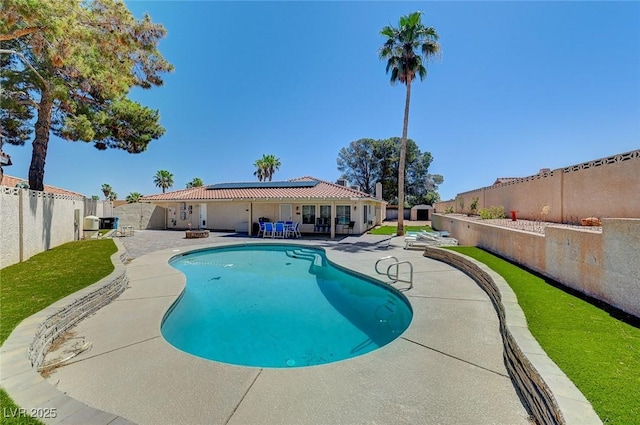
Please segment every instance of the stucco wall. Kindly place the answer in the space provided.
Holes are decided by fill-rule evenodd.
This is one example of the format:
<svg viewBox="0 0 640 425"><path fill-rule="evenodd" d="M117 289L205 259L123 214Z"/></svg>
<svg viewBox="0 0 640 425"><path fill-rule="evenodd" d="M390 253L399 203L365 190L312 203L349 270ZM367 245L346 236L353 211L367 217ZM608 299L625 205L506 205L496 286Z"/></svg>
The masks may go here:
<svg viewBox="0 0 640 425"><path fill-rule="evenodd" d="M113 202L104 200L94 200L86 198L84 200L84 216L110 217L114 217L114 211Z"/></svg>
<svg viewBox="0 0 640 425"><path fill-rule="evenodd" d="M502 205L507 213L512 210L518 211L518 216L524 219L558 222L579 222L580 218L593 217L640 218L640 150L630 152L541 173L494 186L481 188L458 194L455 200L440 202L435 204L436 213L444 213L446 208L452 206L455 212L468 213L473 197L479 197L478 208ZM460 209L460 199L464 199L464 210ZM548 214L541 214L544 206L548 207Z"/></svg>
<svg viewBox="0 0 640 425"><path fill-rule="evenodd" d="M634 315L640 317L640 261L638 261L638 247L640 247L640 219L602 219L602 233L591 230L551 226L546 227L544 235L490 225L475 221L470 221L458 216L434 214L432 218L432 224L435 229L448 231L463 245L474 245L495 253L570 287Z"/></svg>
<svg viewBox="0 0 640 425"><path fill-rule="evenodd" d="M209 226L207 227L214 230L232 230L244 231L246 232L249 219L249 214L250 202L218 202L213 204L209 204L207 209ZM242 230L239 226L243 227L245 230Z"/></svg>
<svg viewBox="0 0 640 425"><path fill-rule="evenodd" d="M5 267L25 260L36 254L73 240L78 239L82 230L82 219L84 215L84 197L73 197L23 189L3 187L0 193L0 231L2 236L0 240L0 267ZM76 222L76 213L80 220Z"/></svg>
<svg viewBox="0 0 640 425"><path fill-rule="evenodd" d="M1 268L20 262L20 228L19 221L20 189L11 189L3 187L0 193L0 236L0 268Z"/></svg>
<svg viewBox="0 0 640 425"><path fill-rule="evenodd" d="M134 229L142 230L143 229L164 229L165 227L166 209L159 206L147 203L132 203L130 204L125 204L114 208L113 215L119 218L119 226L133 226Z"/></svg>
<svg viewBox="0 0 640 425"><path fill-rule="evenodd" d="M604 275L602 280L603 290L602 288L603 297L613 305L624 305L629 307L623 309L640 317L640 219L603 219L603 251L604 255L603 262Z"/></svg>
<svg viewBox="0 0 640 425"><path fill-rule="evenodd" d="M451 215L433 214L432 219L433 229L449 231L452 236L458 240L460 245L477 246L500 255L519 264L525 264L528 268L542 273L545 269L546 260L545 241L544 235L530 232L521 231L474 221L463 220Z"/></svg>

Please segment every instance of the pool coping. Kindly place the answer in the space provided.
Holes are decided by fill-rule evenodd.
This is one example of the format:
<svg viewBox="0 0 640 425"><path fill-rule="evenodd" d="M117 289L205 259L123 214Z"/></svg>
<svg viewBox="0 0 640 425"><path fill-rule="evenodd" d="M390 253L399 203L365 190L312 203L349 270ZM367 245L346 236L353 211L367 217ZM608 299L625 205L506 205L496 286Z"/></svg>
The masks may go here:
<svg viewBox="0 0 640 425"><path fill-rule="evenodd" d="M510 375L537 422L544 424L563 424L578 425L603 424L592 405L560 368L548 356L528 329L526 319L515 294L504 278L482 263L466 255L446 249L426 247L423 256L444 262L462 271L473 279L487 294L491 300L498 315L503 342L505 362Z"/></svg>
<svg viewBox="0 0 640 425"><path fill-rule="evenodd" d="M90 406L64 394L41 376L33 366L27 354L44 321L81 299L99 291L126 275L126 268L122 261L127 255L120 241L115 240L119 252L110 257L116 269L108 276L92 285L66 297L26 319L17 326L0 349L0 370L12 372L1 377L0 384L17 404L28 412L38 412L45 407L56 409L56 418L39 418L47 423L56 424L82 423L87 424L134 424L128 419ZM597 424L602 423L589 403L573 384L548 357L529 332L523 314L511 289L502 278L483 264L465 257L465 261L474 265L493 280L493 289L498 295L498 299L484 288L492 301L500 319L505 357L509 357L507 364L514 359L513 355L506 355L509 350L525 367L518 376L528 376L533 371L539 372L529 384L547 386L550 399L546 401L550 406L557 407L559 415L541 416L542 423ZM522 392L530 392L531 388L521 388L522 382L512 375L513 384ZM460 254L435 248L425 249L425 255L433 249L462 258ZM329 260L338 265L331 257L334 253L325 251ZM451 264L455 259L448 258L443 262ZM249 244L253 242L238 242L230 244ZM479 284L472 274L463 270ZM510 375L515 372L509 368Z"/></svg>

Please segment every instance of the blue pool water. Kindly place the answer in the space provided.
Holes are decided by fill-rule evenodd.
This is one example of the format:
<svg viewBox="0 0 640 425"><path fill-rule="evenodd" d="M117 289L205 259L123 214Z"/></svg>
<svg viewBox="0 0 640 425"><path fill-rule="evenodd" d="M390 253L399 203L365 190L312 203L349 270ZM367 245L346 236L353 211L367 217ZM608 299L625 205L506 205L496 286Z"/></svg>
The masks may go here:
<svg viewBox="0 0 640 425"><path fill-rule="evenodd" d="M161 328L164 338L178 349L204 358L237 365L280 368L310 366L338 361L364 354L387 344L399 336L408 326L412 318L412 311L406 298L385 284L344 271L328 262L322 250L292 245L248 245L199 251L174 258L170 264L186 275L187 283L183 294L166 315Z"/></svg>

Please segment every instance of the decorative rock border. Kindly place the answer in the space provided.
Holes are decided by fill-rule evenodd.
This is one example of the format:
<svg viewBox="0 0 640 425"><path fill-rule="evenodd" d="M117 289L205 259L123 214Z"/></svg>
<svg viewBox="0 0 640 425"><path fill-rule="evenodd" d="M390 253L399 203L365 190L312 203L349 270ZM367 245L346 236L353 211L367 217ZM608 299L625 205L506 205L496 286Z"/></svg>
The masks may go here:
<svg viewBox="0 0 640 425"><path fill-rule="evenodd" d="M208 238L209 236L209 230L186 230L185 233L186 239L197 238Z"/></svg>
<svg viewBox="0 0 640 425"><path fill-rule="evenodd" d="M504 360L508 371L521 397L538 424L559 424L578 425L603 424L584 396L551 359L550 360L528 329L525 317L511 288L503 278L485 265L471 258L453 251L438 248L426 247L424 253L425 257L444 262L462 271L473 279L488 295L497 311L504 348Z"/></svg>
<svg viewBox="0 0 640 425"><path fill-rule="evenodd" d="M83 319L110 302L123 292L128 284L125 267L120 260L127 255L121 244L114 240L119 251L110 257L115 269L111 274L97 282L58 301L46 308L22 321L13 331L0 348L0 368L2 372L0 384L20 408L17 412L6 411L5 415L13 413L18 416L33 415L46 423L57 424L85 424L134 425L124 418L89 406L64 394L40 375L37 370L44 360L47 350L55 339Z"/></svg>
<svg viewBox="0 0 640 425"><path fill-rule="evenodd" d="M38 330L33 340L28 349L28 357L33 367L38 368L41 366L49 347L55 339L86 317L92 314L116 298L126 289L128 282L125 271L121 270L119 274L112 281L101 287L79 298L75 301L54 313L39 325Z"/></svg>

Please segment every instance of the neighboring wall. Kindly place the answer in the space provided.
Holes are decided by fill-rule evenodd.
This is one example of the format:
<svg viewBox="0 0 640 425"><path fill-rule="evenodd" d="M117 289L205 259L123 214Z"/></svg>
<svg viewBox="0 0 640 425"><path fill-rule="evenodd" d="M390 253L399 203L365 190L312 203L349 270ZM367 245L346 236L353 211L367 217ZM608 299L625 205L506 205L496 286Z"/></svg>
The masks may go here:
<svg viewBox="0 0 640 425"><path fill-rule="evenodd" d="M113 202L104 200L93 200L85 197L84 202L84 216L109 217L114 217L114 211Z"/></svg>
<svg viewBox="0 0 640 425"><path fill-rule="evenodd" d="M80 238L82 219L84 215L84 197L75 197L16 188L0 187L0 269L22 261L34 255L57 246Z"/></svg>
<svg viewBox="0 0 640 425"><path fill-rule="evenodd" d="M450 206L457 212L468 212L474 197L478 197L478 209L502 205L507 213L512 210L517 211L518 218L559 222L577 223L581 218L592 217L640 218L640 150L630 152L541 173L531 176L458 194L456 199L435 204L436 212L442 213ZM464 210L459 206L462 199ZM543 213L543 209L549 212Z"/></svg>
<svg viewBox="0 0 640 425"><path fill-rule="evenodd" d="M486 224L481 221L471 221L462 216L434 214L432 218L432 226L436 229L449 231L453 237L457 238L460 244L477 246L511 260L563 284L636 316L640 317L640 261L638 261L638 247L640 247L640 219L602 219L602 232L557 226L547 226L543 235Z"/></svg>
<svg viewBox="0 0 640 425"><path fill-rule="evenodd" d="M131 203L118 206L113 209L112 215L119 218L118 223L119 227L130 226L137 230L152 229L166 229L166 209L159 206L147 203Z"/></svg>
<svg viewBox="0 0 640 425"><path fill-rule="evenodd" d="M0 186L0 269L8 266L26 260L34 255L68 242L82 238L83 234L83 218L91 214L100 217L113 216L112 202L106 201L94 201L81 196L76 196L43 192L4 186Z"/></svg>

